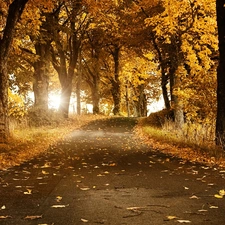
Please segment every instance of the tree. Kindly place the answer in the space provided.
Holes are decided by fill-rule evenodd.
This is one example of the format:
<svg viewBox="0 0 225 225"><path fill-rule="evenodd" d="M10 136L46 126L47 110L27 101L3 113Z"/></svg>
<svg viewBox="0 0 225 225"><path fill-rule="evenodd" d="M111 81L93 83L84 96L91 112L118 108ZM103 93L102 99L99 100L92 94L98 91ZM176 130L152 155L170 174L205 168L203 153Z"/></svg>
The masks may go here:
<svg viewBox="0 0 225 225"><path fill-rule="evenodd" d="M225 6L225 1L223 0L218 0L216 1L217 21L218 30L219 50L219 65L217 71L217 110L216 131L216 144L222 146L224 150L225 148L225 37L225 9L224 4Z"/></svg>
<svg viewBox="0 0 225 225"><path fill-rule="evenodd" d="M172 108L175 114L175 119L178 127L181 127L184 122L184 114L189 114L191 118L198 116L203 104L207 105L209 101L204 97L206 93L202 91L198 92L195 90L200 90L200 86L203 84L203 80L208 84L207 80L213 80L213 73L215 65L213 58L216 52L216 39L214 2L210 1L182 1L172 2L168 0L162 1L162 10L157 13L149 14L149 17L145 21L151 35L152 41L155 47L162 72L166 77L162 76L163 85L168 82L170 86L170 92L169 94ZM211 84L208 92L212 97L214 96L213 83ZM213 107L208 107L209 111L208 115L212 116ZM197 95L193 98L194 93ZM164 89L163 93L167 91Z"/></svg>
<svg viewBox="0 0 225 225"><path fill-rule="evenodd" d="M16 26L20 18L23 11L28 0L14 0L8 7L8 9L6 15L5 14L3 10L1 13L1 28L0 45L0 142L6 142L9 136L9 131L8 110L8 77L7 66L9 53L12 46L12 42L14 37ZM2 9L8 6L6 4L4 1L3 3L0 3L2 7L0 8Z"/></svg>
<svg viewBox="0 0 225 225"><path fill-rule="evenodd" d="M59 110L61 114L64 118L67 118L69 113L69 107L70 99L72 91L72 82L75 74L75 70L77 65L78 57L83 39L87 28L89 23L89 17L86 11L86 7L82 3L82 1L71 0L67 2L63 2L54 13L50 14L49 15L51 23L50 23L48 28L53 37L52 48L52 59L53 65L58 74L61 87L61 97Z"/></svg>

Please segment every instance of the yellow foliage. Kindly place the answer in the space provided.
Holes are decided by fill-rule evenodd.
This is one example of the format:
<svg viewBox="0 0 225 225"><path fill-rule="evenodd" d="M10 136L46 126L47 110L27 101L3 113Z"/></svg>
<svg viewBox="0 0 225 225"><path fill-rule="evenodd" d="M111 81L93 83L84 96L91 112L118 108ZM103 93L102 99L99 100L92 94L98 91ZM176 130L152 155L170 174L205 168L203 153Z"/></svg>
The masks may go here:
<svg viewBox="0 0 225 225"><path fill-rule="evenodd" d="M26 115L27 111L26 113L24 101L23 97L18 95L19 94L16 94L9 90L8 93L9 109L9 116L10 116L16 119L19 119Z"/></svg>

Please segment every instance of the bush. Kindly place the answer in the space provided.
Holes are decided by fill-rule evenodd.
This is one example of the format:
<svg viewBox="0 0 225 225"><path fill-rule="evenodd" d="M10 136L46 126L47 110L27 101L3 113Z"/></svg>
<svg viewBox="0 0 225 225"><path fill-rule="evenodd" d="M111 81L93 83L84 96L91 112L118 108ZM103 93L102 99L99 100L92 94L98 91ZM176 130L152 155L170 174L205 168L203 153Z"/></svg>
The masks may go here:
<svg viewBox="0 0 225 225"><path fill-rule="evenodd" d="M59 125L63 120L62 116L57 112L51 109L52 110L45 110L38 108L31 108L28 112L28 122L29 126L39 127L40 126L52 126Z"/></svg>
<svg viewBox="0 0 225 225"><path fill-rule="evenodd" d="M152 127L162 128L165 123L169 120L174 121L174 114L172 110L163 109L163 110L153 113L151 113L148 117L143 120L143 122L144 124L154 126Z"/></svg>

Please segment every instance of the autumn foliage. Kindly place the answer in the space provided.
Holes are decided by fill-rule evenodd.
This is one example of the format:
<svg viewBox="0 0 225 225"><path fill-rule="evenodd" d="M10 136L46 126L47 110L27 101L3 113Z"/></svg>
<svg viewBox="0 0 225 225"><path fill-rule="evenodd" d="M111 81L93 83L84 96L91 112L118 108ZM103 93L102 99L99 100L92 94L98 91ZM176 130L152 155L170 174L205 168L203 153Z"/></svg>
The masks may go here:
<svg viewBox="0 0 225 225"><path fill-rule="evenodd" d="M107 1L72 0L68 1L48 0L29 0L18 18L12 31L12 41L10 48L9 55L6 60L8 65L7 75L14 74L8 86L15 94L27 96L30 91L34 92L33 110L37 110L44 117L48 109L49 101L49 91L54 89L61 93L59 112L66 119L69 115L69 108L71 96L75 94L77 101L77 114L81 113L81 102L91 103L95 114L102 113L131 116L148 116L149 104L163 95L164 104L167 110L173 110L174 118L177 128L181 128L185 123L204 123L211 124L215 122L217 105L216 94L216 71L218 63L218 45L215 1L204 0L196 1L178 1L172 2L168 0L150 2L146 0L136 1ZM0 21L1 43L3 44L5 31L10 14L10 7L18 1L1 2ZM1 107L6 109L6 103ZM14 106L9 105L11 111ZM2 95L6 96L6 90ZM8 114L8 110L2 114Z"/></svg>

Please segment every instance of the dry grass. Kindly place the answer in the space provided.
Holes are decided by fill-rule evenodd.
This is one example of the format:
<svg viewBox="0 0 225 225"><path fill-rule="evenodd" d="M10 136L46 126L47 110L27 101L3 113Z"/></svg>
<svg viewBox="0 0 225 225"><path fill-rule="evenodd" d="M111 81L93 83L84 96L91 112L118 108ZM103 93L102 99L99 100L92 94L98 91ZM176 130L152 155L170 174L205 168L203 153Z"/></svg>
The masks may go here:
<svg viewBox="0 0 225 225"><path fill-rule="evenodd" d="M173 122L171 121L166 121L162 126L162 128L151 126L148 121L146 124L144 120L142 120L137 127L136 130L137 135L141 138L154 149L169 154L174 155L185 160L207 164L211 166L216 165L223 167L225 167L225 153L219 148L215 146L214 141L214 132L215 128L213 126L201 124L185 124L182 130L177 130Z"/></svg>
<svg viewBox="0 0 225 225"><path fill-rule="evenodd" d="M40 154L47 152L49 146L54 144L65 137L65 135L82 126L86 124L91 121L106 117L100 116L89 115L85 116L76 116L65 121L58 126L38 127L40 128L34 127L21 127L23 128L18 127L13 130L11 139L10 139L8 144L0 144L0 169L6 169L13 166L18 165L25 161L29 160Z"/></svg>

